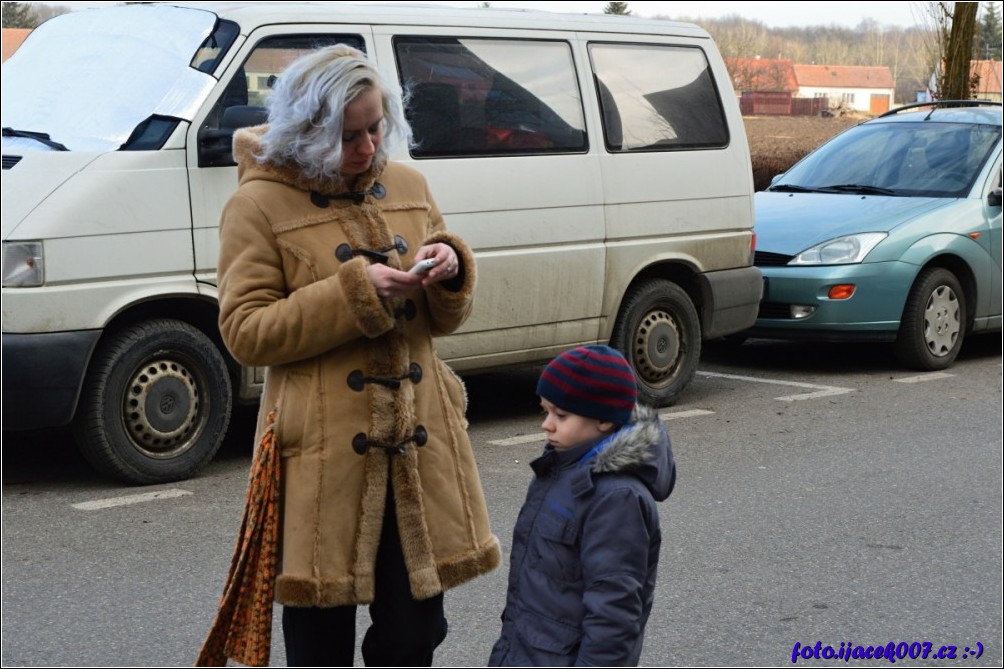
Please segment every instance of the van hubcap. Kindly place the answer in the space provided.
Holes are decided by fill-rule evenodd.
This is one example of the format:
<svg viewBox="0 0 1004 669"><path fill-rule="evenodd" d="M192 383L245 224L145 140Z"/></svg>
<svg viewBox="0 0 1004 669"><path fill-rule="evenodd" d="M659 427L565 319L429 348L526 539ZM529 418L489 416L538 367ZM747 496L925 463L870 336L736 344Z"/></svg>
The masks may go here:
<svg viewBox="0 0 1004 669"><path fill-rule="evenodd" d="M190 447L194 441L200 408L200 400L198 387L190 371L176 360L160 359L146 364L136 372L129 386L125 399L124 413L127 429L136 447L150 457L175 457Z"/></svg>
<svg viewBox="0 0 1004 669"><path fill-rule="evenodd" d="M679 345L680 339L676 322L668 312L661 310L650 312L640 324L635 341L633 361L637 373L648 383L653 384L662 381L671 376L679 357L680 349Z"/></svg>

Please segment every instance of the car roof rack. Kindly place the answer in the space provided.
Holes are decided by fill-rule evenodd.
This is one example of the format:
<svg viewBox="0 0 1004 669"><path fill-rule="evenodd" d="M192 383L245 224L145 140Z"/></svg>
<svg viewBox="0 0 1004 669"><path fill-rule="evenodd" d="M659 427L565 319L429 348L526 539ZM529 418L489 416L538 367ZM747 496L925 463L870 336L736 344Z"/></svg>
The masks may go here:
<svg viewBox="0 0 1004 669"><path fill-rule="evenodd" d="M1002 103L988 100L939 100L935 101L913 103L896 108L881 114L878 118L895 115L901 112L913 109L930 107L933 111L939 108L966 107L989 106L1002 106Z"/></svg>

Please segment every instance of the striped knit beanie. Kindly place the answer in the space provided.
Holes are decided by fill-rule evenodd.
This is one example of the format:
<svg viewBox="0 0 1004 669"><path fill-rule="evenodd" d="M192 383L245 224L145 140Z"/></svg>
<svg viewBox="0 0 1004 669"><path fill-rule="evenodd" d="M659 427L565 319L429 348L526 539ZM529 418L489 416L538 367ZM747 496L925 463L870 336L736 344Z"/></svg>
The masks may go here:
<svg viewBox="0 0 1004 669"><path fill-rule="evenodd" d="M562 409L581 416L607 421L620 425L629 424L637 399L637 388L635 376L627 361L619 351L604 345L591 345L576 348L561 354L549 363L543 371L537 385L537 394Z"/></svg>

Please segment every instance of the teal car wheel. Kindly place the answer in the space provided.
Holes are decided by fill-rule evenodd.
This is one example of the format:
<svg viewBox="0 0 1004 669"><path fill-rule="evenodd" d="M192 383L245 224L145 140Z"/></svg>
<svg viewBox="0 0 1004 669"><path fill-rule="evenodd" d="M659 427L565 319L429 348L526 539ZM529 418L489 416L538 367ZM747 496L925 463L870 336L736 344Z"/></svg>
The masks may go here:
<svg viewBox="0 0 1004 669"><path fill-rule="evenodd" d="M905 307L896 344L897 355L902 363L912 368L927 371L945 369L953 363L959 352L964 338L967 313L965 299L960 283L953 273L944 268L927 268L919 275L912 288Z"/></svg>

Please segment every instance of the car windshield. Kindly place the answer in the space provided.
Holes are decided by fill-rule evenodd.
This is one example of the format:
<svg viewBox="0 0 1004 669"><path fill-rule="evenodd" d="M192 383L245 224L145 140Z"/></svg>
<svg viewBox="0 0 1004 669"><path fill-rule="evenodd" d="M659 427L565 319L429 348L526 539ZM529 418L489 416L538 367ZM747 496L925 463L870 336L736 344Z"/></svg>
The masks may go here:
<svg viewBox="0 0 1004 669"><path fill-rule="evenodd" d="M859 125L834 138L807 156L773 184L769 190L792 192L823 192L872 195L942 197L950 198L966 196L991 151L1001 137L1000 126L937 122L895 122Z"/></svg>
<svg viewBox="0 0 1004 669"><path fill-rule="evenodd" d="M218 19L212 12L174 7L132 6L73 12L55 18L36 28L16 53L2 67L3 151L101 151L118 149L127 142L137 127L152 116L190 120L217 80L199 69L197 59L205 57Z"/></svg>

